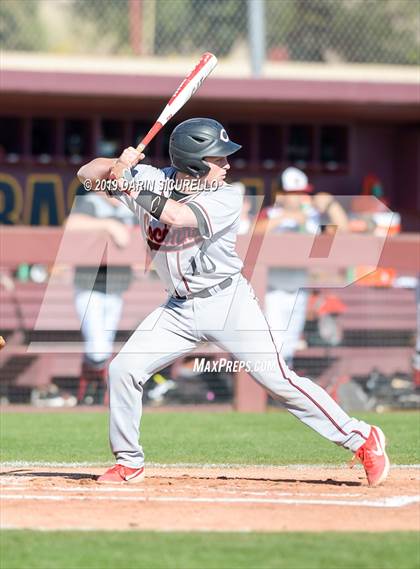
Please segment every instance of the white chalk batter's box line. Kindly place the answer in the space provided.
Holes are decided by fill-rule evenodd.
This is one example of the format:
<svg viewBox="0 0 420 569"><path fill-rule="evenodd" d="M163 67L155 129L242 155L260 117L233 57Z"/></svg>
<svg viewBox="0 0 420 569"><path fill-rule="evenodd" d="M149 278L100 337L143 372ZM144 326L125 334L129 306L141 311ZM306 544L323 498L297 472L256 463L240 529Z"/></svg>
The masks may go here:
<svg viewBox="0 0 420 569"><path fill-rule="evenodd" d="M310 496L334 498L354 498L357 506L361 501L357 499L365 495L358 492L323 493L313 492L289 492L268 490L261 491L234 490L215 488L206 488L205 493L221 493L235 496L235 498L221 498L203 497L199 499L211 502L235 502L244 500L253 503L261 501L265 503L277 502L278 497L284 497L289 496L294 497L293 503L299 502L304 497L304 501ZM117 494L142 494L150 489L138 486L132 487L113 485L106 486L100 485L85 487L81 486L71 487L56 486L46 489L39 488L38 499L53 500L55 492L85 494L79 498L96 499L97 495L110 493ZM33 488L27 484L28 480L18 479L13 476L6 476L1 480L2 486L0 498L7 499L4 492L19 492L19 495L13 494L14 498L20 499L22 491L29 491ZM159 489L160 493L169 494L182 491L196 491L198 487L186 484L181 488ZM420 501L420 496L393 496L384 498L380 500L393 500L401 498L408 499L415 503ZM153 496L149 497L137 496L142 501L165 500L166 496ZM183 499L182 495L168 498L169 501ZM400 507L407 504L403 503L399 506L378 506L381 507ZM328 504L338 505L332 500L327 500ZM190 501L190 497L185 497L185 501ZM266 496L267 498L256 498Z"/></svg>
<svg viewBox="0 0 420 569"><path fill-rule="evenodd" d="M195 503L220 504L248 504L271 505L299 505L350 506L374 508L399 508L413 504L420 503L420 496L397 496L386 498L382 498L375 500L361 500L357 501L341 500L299 499L289 499L283 498L279 499L259 498L231 498L181 497L157 496L153 497L133 496L82 496L46 495L42 496L38 495L26 495L2 494L2 500L19 501L54 501L58 502L69 501L102 501L125 502Z"/></svg>
<svg viewBox="0 0 420 569"><path fill-rule="evenodd" d="M365 495L361 493L336 493L328 492L324 493L314 492L303 492L261 491L231 490L216 488L205 488L206 493L221 493L236 496L296 496L347 497L352 497L357 498ZM39 492L47 492L84 493L105 493L109 492L116 493L143 493L150 489L146 488L140 488L111 486L107 487L101 486L88 487L84 488L74 487L74 488L54 486L53 488L44 489L40 488ZM32 490L32 487L28 485L22 485L11 480L7 480L1 489L0 500L2 496L2 492L12 491ZM182 486L182 489L160 489L159 491L166 494L188 490L198 491L196 486Z"/></svg>
<svg viewBox="0 0 420 569"><path fill-rule="evenodd" d="M262 469L288 469L311 470L320 468L334 470L349 469L348 463L339 464L325 464L321 463L313 464L290 464L286 465L278 464L247 464L231 463L227 464L223 463L167 463L145 462L145 468L166 468L170 469L181 468L187 468L230 469L241 469L245 468ZM10 461L0 462L0 468L28 468L43 467L66 468L93 468L102 467L106 468L114 465L106 462L46 462ZM390 469L420 469L420 464L393 464ZM355 465L355 468L361 468L361 465Z"/></svg>
<svg viewBox="0 0 420 569"><path fill-rule="evenodd" d="M190 533L198 534L211 532L212 533L218 533L223 534L227 532L224 529L208 527L204 526L190 531ZM100 528L101 533L106 532L110 533L121 532L130 532L134 533L138 532L138 527L131 527L127 528L121 527L123 528ZM178 526L165 526L159 527L159 533L171 533L180 531ZM13 530L21 530L22 526L11 524L6 524L0 523L0 527L2 531ZM30 529L37 532L51 532L51 528L47 526L41 526L37 525L33 527L29 527L25 526L25 529ZM99 530L95 527L77 526L77 532L96 532ZM256 531L252 528L245 528L235 528L235 534L240 533L248 534ZM59 531L75 531L75 526L60 526Z"/></svg>
<svg viewBox="0 0 420 569"><path fill-rule="evenodd" d="M314 492L303 492L265 491L229 490L217 488L206 488L205 493L221 493L236 496L269 496L273 497L288 496L305 497L309 496L326 497L352 497L357 498L365 495L361 493L336 493L328 492L324 493ZM101 494L110 492L115 493L129 493L133 494L138 493L142 494L150 489L142 487L124 487L113 485L106 487L101 485L90 487L75 487L71 488L67 487L56 486L46 489L39 488L38 491L43 493L48 492L83 493ZM34 489L29 485L16 484L15 481L7 480L4 486L1 488L0 499L2 498L4 492L16 491L20 492ZM197 487L188 485L177 489L159 489L159 492L166 494L177 492L190 490L197 491Z"/></svg>

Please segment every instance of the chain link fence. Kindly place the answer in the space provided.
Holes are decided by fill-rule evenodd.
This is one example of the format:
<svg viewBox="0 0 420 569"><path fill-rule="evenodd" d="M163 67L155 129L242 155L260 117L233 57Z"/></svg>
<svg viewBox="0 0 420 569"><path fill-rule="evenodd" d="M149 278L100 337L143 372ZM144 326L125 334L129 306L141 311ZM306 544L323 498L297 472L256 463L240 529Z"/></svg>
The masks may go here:
<svg viewBox="0 0 420 569"><path fill-rule="evenodd" d="M264 58L269 61L291 61L336 63L340 62L415 65L420 63L420 6L418 0L3 0L0 4L0 38L2 51L33 51L63 54L169 56L189 56L206 51L212 51L222 58L240 59L251 57L255 44L259 42ZM256 26L257 19L262 23Z"/></svg>

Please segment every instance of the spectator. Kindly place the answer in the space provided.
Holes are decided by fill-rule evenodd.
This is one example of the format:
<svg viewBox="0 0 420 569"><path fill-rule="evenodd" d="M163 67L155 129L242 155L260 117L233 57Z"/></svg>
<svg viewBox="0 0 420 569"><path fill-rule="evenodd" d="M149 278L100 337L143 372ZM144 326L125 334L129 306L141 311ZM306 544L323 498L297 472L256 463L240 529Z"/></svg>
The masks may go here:
<svg viewBox="0 0 420 569"><path fill-rule="evenodd" d="M345 211L332 195L323 192L312 197L313 188L304 172L294 167L289 167L281 174L279 189L273 206L263 210L259 224L259 231L266 231L276 233L290 231L316 234L320 226L324 227L326 231L335 230L337 225L342 229L347 229L347 217ZM270 269L268 277L268 288L265 300L265 310L267 319L282 347L282 354L288 365L293 365L293 358L300 341L306 318L306 310L308 299L308 292L305 288L308 284L308 272L305 267L299 268L282 267Z"/></svg>
<svg viewBox="0 0 420 569"><path fill-rule="evenodd" d="M351 208L349 226L351 232L358 233L368 233L380 237L388 237L400 233L401 229L401 216L396 212L391 211L388 206L384 197L382 185L378 177L372 174L368 174L363 181L362 195L355 196L351 202ZM350 273L349 279L356 281L358 286L375 286L384 287L393 286L397 277L397 271L392 267L374 267L361 265L349 269Z"/></svg>
<svg viewBox="0 0 420 569"><path fill-rule="evenodd" d="M118 266L108 267L102 264L99 268L94 266L77 266L75 270L75 305L81 324L81 331L84 341L84 354L78 392L78 404L103 404L106 388L107 364L113 352L113 345L123 305L122 295L128 288L132 279L132 270L130 266ZM127 208L114 198L107 198L104 193L92 194L78 196L67 222L67 230L88 231L95 229L105 231L119 248L124 248L129 244L130 238L129 226L135 224L135 218Z"/></svg>
<svg viewBox="0 0 420 569"><path fill-rule="evenodd" d="M368 174L363 181L362 195L354 197L351 204L350 231L354 232L365 233L372 233L379 236L388 236L398 234L401 230L401 216L397 213L390 210L384 196L383 188L381 182L378 177L372 174Z"/></svg>

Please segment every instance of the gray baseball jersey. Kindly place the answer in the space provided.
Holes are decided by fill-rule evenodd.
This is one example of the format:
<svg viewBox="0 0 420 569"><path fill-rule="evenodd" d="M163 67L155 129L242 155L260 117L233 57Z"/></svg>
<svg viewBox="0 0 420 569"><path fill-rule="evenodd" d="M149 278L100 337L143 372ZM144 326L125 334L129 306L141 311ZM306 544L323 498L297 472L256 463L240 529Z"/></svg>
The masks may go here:
<svg viewBox="0 0 420 569"><path fill-rule="evenodd" d="M143 233L153 258L153 264L169 294L187 295L215 285L227 278L240 272L243 265L235 250L236 237L239 227L243 195L239 189L225 184L216 190L207 190L186 195L174 190L170 197L189 206L196 216L199 227L176 227L165 224L155 219L138 205L133 194L121 193L119 197L139 218ZM176 172L173 168L158 169L148 165L140 165L133 169L135 184L155 184L156 188L167 180L173 179Z"/></svg>

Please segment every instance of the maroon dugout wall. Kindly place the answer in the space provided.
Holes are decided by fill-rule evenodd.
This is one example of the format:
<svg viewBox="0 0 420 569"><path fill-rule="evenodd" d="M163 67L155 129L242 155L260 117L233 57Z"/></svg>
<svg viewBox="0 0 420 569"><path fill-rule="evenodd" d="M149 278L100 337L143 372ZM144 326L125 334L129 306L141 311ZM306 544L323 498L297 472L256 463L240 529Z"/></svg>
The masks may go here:
<svg viewBox="0 0 420 569"><path fill-rule="evenodd" d="M243 181L256 192L264 194L268 202L275 188L277 175L281 169L292 163L306 169L317 189L340 195L361 193L364 176L374 173L380 180L390 207L402 214L404 230L414 230L420 221L420 113L418 84L404 82L361 80L235 79L211 78L174 120L174 124L189 116L213 116L227 125L232 137L240 139L245 151L232 162L232 177ZM141 128L152 122L179 81L179 77L68 72L3 70L0 94L2 134L0 144L0 191L2 195L0 214L3 223L60 224L68 212L78 185L75 175L80 162L100 153L108 124L114 125L115 152L134 142ZM86 128L81 135L85 143L83 155L74 160L68 154L67 124L85 120ZM160 165L167 163L167 143L168 127L149 150L151 160ZM51 150L38 156L34 141L40 137L39 121L49 121ZM16 148L10 149L12 139Z"/></svg>

